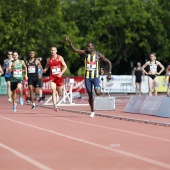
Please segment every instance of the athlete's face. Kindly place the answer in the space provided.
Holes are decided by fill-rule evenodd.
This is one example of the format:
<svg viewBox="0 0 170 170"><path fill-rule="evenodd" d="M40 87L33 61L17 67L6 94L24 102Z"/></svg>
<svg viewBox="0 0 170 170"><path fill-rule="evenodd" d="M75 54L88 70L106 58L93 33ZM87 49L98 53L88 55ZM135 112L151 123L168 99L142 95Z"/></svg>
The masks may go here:
<svg viewBox="0 0 170 170"><path fill-rule="evenodd" d="M30 58L34 58L35 57L35 53L36 52L32 51L30 53Z"/></svg>
<svg viewBox="0 0 170 170"><path fill-rule="evenodd" d="M57 54L57 48L53 47L51 49L51 55L54 56Z"/></svg>
<svg viewBox="0 0 170 170"><path fill-rule="evenodd" d="M12 52L8 52L8 59L12 59Z"/></svg>
<svg viewBox="0 0 170 170"><path fill-rule="evenodd" d="M150 57L151 61L154 61L156 59L155 55L151 54Z"/></svg>
<svg viewBox="0 0 170 170"><path fill-rule="evenodd" d="M18 59L18 54L19 53L15 52L13 54L13 59L16 60Z"/></svg>
<svg viewBox="0 0 170 170"><path fill-rule="evenodd" d="M139 61L137 64L138 67L141 67L141 63Z"/></svg>
<svg viewBox="0 0 170 170"><path fill-rule="evenodd" d="M94 45L90 43L89 42L86 46L86 51L89 52L89 53L94 51Z"/></svg>

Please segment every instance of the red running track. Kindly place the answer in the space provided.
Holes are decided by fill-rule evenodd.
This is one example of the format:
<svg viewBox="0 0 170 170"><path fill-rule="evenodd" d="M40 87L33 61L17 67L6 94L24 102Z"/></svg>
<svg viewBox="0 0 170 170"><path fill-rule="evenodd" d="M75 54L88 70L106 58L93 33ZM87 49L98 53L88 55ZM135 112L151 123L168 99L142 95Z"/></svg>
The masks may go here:
<svg viewBox="0 0 170 170"><path fill-rule="evenodd" d="M38 107L34 110L31 110L29 105L18 106L16 114L12 112L12 104L6 102L4 97L0 97L0 161L0 169L5 170L36 170L40 169L49 170L53 169L56 170L159 170L170 169L170 131L169 127L159 126L114 119L99 117L91 118L87 115L62 111L55 112L51 109Z"/></svg>

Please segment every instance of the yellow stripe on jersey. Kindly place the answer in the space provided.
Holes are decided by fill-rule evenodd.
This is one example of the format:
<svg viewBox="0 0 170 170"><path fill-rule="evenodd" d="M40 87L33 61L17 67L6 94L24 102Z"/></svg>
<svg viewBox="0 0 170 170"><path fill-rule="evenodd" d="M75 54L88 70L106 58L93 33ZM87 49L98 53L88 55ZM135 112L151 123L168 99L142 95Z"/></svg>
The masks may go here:
<svg viewBox="0 0 170 170"><path fill-rule="evenodd" d="M99 59L98 54L96 51L95 53L92 57L89 53L86 57L85 60L85 77L88 78L92 78L99 77ZM90 64L90 68L92 65L92 69L87 68L89 67Z"/></svg>

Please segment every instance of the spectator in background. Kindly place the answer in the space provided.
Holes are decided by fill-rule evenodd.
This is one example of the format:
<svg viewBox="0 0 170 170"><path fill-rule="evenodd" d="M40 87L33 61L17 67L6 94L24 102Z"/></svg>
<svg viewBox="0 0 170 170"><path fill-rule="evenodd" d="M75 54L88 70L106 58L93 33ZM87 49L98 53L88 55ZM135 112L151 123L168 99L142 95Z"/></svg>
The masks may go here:
<svg viewBox="0 0 170 170"><path fill-rule="evenodd" d="M169 64L166 70L165 79L165 83L166 81L167 75L168 77L167 90L167 97L170 97L169 92L170 94L170 66Z"/></svg>
<svg viewBox="0 0 170 170"><path fill-rule="evenodd" d="M7 85L7 89L8 101L11 102L12 102L11 95L11 84L10 79L11 73L8 72L9 64L12 60L13 62L12 52L13 54L13 52L9 50L8 53L8 58L4 60L3 71L5 68L5 76L4 74Z"/></svg>
<svg viewBox="0 0 170 170"><path fill-rule="evenodd" d="M150 59L150 60L145 63L142 67L142 71L147 75L148 75L148 79L149 91L149 96L152 96L152 90L154 87L154 96L157 96L157 90L159 83L158 85L158 81L157 76L161 74L164 70L165 69L163 65L158 61L156 59L156 54L154 53L152 53L149 55ZM149 72L146 72L145 67L146 67L149 66ZM161 69L158 73L158 65Z"/></svg>
<svg viewBox="0 0 170 170"><path fill-rule="evenodd" d="M136 89L135 87L136 94L142 95L141 94L141 90L142 76L143 74L143 82L144 80L144 72L142 70L141 63L139 62L137 62L137 66L133 69L132 74L132 82L135 75L135 81Z"/></svg>

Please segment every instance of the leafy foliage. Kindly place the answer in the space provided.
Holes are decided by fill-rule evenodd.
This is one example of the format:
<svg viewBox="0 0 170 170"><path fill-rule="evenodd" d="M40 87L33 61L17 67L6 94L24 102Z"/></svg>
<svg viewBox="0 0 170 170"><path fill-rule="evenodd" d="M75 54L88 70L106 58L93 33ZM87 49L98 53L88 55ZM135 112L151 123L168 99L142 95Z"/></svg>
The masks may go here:
<svg viewBox="0 0 170 170"><path fill-rule="evenodd" d="M82 57L70 51L68 44L65 41L65 35L69 36L74 46L79 49L85 49L86 43L90 41L95 43L96 49L102 53L112 61L114 74L130 74L130 63L140 61L143 63L148 59L148 54L154 51L157 55L159 60L166 66L170 56L170 23L170 0L116 0L112 1L108 0L52 0L48 1L44 0L0 0L0 47L1 63L6 56L6 52L10 49L19 51L23 57L27 55L28 51L33 49L37 52L38 56L43 56L44 58L43 62L45 62L45 58L49 56L49 50L51 45L56 45L58 48L58 53L64 56L70 70L71 74L77 75L79 68L84 66Z"/></svg>

